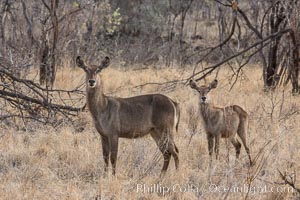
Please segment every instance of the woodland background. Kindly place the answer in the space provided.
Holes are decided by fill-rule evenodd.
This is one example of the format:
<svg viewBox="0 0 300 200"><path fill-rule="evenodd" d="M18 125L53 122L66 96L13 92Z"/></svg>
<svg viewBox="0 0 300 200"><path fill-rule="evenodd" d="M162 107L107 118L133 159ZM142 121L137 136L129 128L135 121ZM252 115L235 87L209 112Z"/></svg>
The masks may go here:
<svg viewBox="0 0 300 200"><path fill-rule="evenodd" d="M98 135L95 131L85 105L85 74L75 67L75 57L80 54L87 63L98 64L105 55L111 57L112 65L102 73L106 95L125 97L149 93L164 93L180 103L183 117L175 140L179 146L182 166L178 173L171 169L170 176L162 183L167 186L177 183L200 186L212 183L227 185L231 183L253 185L283 186L294 189L294 193L286 192L268 193L254 196L263 199L299 198L299 181L296 174L300 172L299 141L299 123L300 118L299 91L300 4L298 0L183 0L50 0L0 0L0 180L0 197L6 199L37 199L41 198L58 199L93 199L97 198L120 199L132 196L143 199L162 198L161 194L135 194L136 183L157 184L155 175L159 174L161 158L150 138L135 140L125 140L121 142L117 179L112 177L103 178L101 147ZM240 162L234 164L233 148L223 140L221 150L223 157L211 172L207 168L208 155L205 134L200 122L197 96L185 84L192 78L204 84L217 77L220 85L212 95L215 103L224 106L232 104L239 104L250 114L249 141L258 164L253 168L247 166L244 151ZM171 193L164 197L168 199L230 198L243 199L250 198L251 194L213 193Z"/></svg>

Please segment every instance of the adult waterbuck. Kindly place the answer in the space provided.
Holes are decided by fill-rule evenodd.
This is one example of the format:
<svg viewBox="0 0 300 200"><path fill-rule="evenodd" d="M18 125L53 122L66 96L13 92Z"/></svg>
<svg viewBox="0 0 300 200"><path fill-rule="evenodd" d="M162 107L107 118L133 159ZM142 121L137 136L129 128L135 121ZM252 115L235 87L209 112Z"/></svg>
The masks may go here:
<svg viewBox="0 0 300 200"><path fill-rule="evenodd" d="M210 158L210 165L212 161L212 154L214 149L216 156L217 160L219 156L219 142L220 138L228 138L231 142L235 148L236 152L236 158L238 159L240 154L241 144L237 139L236 134L238 135L240 139L243 144L248 155L250 161L250 165L252 165L252 159L251 161L250 151L247 145L246 140L248 124L248 114L241 107L237 105L233 105L221 108L213 106L212 104L208 102L207 94L213 89L217 87L218 81L216 80L212 81L209 85L199 86L191 79L189 83L191 88L195 89L199 94L200 108L200 112L202 116L203 122L207 136L208 142L208 147Z"/></svg>
<svg viewBox="0 0 300 200"><path fill-rule="evenodd" d="M77 66L83 69L86 74L86 88L87 104L93 119L96 128L101 137L102 142L103 156L105 164L105 172L107 172L109 157L112 165L112 174L115 175L116 167L116 162L118 151L118 144L119 138L126 138L130 139L142 137L148 134L150 134L155 141L163 155L164 161L161 176L165 173L168 168L169 163L172 155L175 161L176 170L179 165L178 150L174 142L174 138L173 134L178 128L180 112L177 103L165 96L160 94L142 95L129 98L116 98L107 96L103 94L103 89L100 75L99 74L103 69L109 66L110 62L109 57L105 57L99 66L87 66L78 55L76 59Z"/></svg>

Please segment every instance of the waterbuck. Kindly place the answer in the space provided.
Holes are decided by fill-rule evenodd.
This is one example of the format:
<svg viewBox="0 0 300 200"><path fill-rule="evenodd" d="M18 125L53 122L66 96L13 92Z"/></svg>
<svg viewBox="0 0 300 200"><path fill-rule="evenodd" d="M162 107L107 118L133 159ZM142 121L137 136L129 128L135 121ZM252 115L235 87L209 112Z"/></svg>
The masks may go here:
<svg viewBox="0 0 300 200"><path fill-rule="evenodd" d="M100 75L99 74L103 69L109 66L110 62L109 57L105 57L99 66L87 66L81 59L79 55L76 59L76 64L86 72L86 88L87 104L93 119L96 129L101 137L104 162L105 162L105 172L107 172L109 160L109 156L112 166L112 174L115 175L116 167L116 162L118 151L118 144L119 138L126 138L130 139L142 137L148 134L152 136L163 155L164 161L161 173L162 176L167 171L171 157L172 155L174 157L176 170L178 169L179 163L178 150L174 142L174 138L173 134L178 128L180 113L178 104L166 96L159 94L144 95L127 98L116 98L107 96L103 94L103 89Z"/></svg>
<svg viewBox="0 0 300 200"><path fill-rule="evenodd" d="M208 147L210 158L210 165L212 161L212 154L214 149L216 155L216 159L220 158L219 157L219 142L220 138L228 138L231 142L235 148L236 152L236 158L238 159L240 153L241 145L236 136L236 132L243 144L248 155L250 161L250 165L252 165L252 159L251 161L250 151L247 145L246 140L248 124L248 114L241 107L237 105L233 105L221 108L213 106L212 104L207 101L207 94L213 89L217 87L218 81L216 80L212 81L208 86L199 86L191 79L189 83L191 88L195 89L199 94L200 108L200 112L202 116L203 122L207 136L208 142Z"/></svg>

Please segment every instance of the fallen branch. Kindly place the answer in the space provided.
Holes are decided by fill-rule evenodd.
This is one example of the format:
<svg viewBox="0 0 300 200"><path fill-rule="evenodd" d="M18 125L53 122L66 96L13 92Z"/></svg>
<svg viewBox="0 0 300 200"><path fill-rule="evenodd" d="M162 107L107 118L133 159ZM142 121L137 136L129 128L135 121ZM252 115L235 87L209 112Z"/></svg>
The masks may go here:
<svg viewBox="0 0 300 200"><path fill-rule="evenodd" d="M82 106L81 108L69 106L66 106L57 104L53 104L46 101L42 101L34 98L29 97L23 94L14 93L10 92L7 92L3 90L0 90L0 98L3 98L9 100L5 97L9 97L21 99L26 101L32 103L38 104L46 108L50 108L54 110L59 110L59 109L71 111L78 112L82 110Z"/></svg>
<svg viewBox="0 0 300 200"><path fill-rule="evenodd" d="M77 106L85 97L85 93L81 90L81 86L79 86L73 90L57 90L44 88L32 80L22 79L16 76L0 63L0 77L1 81L0 86L0 105L1 111L0 120L13 120L16 118L20 118L25 126L27 122L32 121L41 123L55 125L59 119L70 121L72 121L74 117L78 115L78 113L84 109L85 105Z"/></svg>

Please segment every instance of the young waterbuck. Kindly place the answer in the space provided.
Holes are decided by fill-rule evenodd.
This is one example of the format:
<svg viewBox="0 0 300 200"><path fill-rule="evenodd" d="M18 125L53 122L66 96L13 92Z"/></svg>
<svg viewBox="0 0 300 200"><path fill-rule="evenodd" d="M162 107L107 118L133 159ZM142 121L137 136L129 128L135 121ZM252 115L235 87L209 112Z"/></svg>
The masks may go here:
<svg viewBox="0 0 300 200"><path fill-rule="evenodd" d="M87 104L93 119L96 128L101 137L102 142L103 156L105 164L105 172L107 172L109 157L112 165L112 174L115 175L116 167L116 162L118 151L118 144L119 138L126 138L130 139L142 137L148 134L150 134L155 141L163 155L164 161L162 169L162 175L166 172L172 155L174 157L176 170L179 165L178 150L174 142L174 138L173 134L178 128L180 113L177 103L165 96L160 94L142 95L129 98L116 98L107 96L103 94L102 82L99 73L110 64L110 59L106 56L99 66L87 66L78 55L76 59L77 66L83 69L86 74L86 84Z"/></svg>
<svg viewBox="0 0 300 200"><path fill-rule="evenodd" d="M247 145L246 141L248 122L248 114L241 107L237 105L233 105L222 108L216 107L207 101L207 94L213 89L217 87L218 81L216 80L212 81L208 86L199 86L192 80L189 81L190 87L194 89L199 93L200 109L208 141L208 147L210 158L210 164L212 160L213 147L216 155L217 160L219 156L219 142L220 138L228 138L231 142L235 148L236 152L236 158L238 159L240 153L241 145L236 136L236 132L243 144L248 155L250 161L250 165L252 165L252 159L251 161L250 151Z"/></svg>

